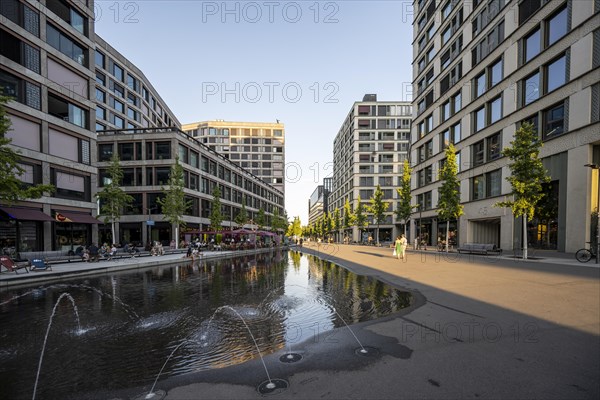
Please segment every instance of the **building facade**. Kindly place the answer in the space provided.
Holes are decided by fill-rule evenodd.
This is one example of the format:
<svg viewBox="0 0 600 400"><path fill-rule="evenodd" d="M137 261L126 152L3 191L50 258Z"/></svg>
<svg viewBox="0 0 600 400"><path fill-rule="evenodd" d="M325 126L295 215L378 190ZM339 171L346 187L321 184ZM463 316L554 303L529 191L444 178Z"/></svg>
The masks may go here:
<svg viewBox="0 0 600 400"><path fill-rule="evenodd" d="M214 188L218 185L221 193L221 208L224 229L237 227L234 221L245 198L248 219L256 219L261 207L265 212L268 227L276 208L280 216L284 216L284 199L282 193L181 130L169 127L117 130L98 132L98 152L99 184L101 190L112 155L115 151L119 156L124 175L122 187L135 200L116 224L118 243L146 243L151 240L168 244L173 237L174 227L165 221L157 201L164 193L164 188L168 183L170 169L177 156L184 171L184 192L190 206L183 218L187 225L180 235L180 239L190 239L209 227Z"/></svg>
<svg viewBox="0 0 600 400"><path fill-rule="evenodd" d="M384 199L389 205L385 220L379 223L379 241L390 241L399 233L400 221L396 221L394 213L398 200L398 195L396 189L400 182L403 161L408 157L410 142L411 106L409 102L377 101L377 95L365 95L363 101L354 103L335 138L333 148L333 180L327 208L329 213L333 213L337 207L343 217L344 204L348 199L353 211L357 208L359 196L364 206L368 206L378 184L384 194ZM374 232L377 226L369 215L369 225L361 234L365 237L360 237L359 230L355 227L350 231L344 233L344 239L351 241L361 241L370 235L375 238Z"/></svg>
<svg viewBox="0 0 600 400"><path fill-rule="evenodd" d="M95 104L94 85L94 24L93 1L83 2L51 0L36 1L2 0L0 4L0 87L5 95L12 98L5 107L12 124L7 136L13 140L10 146L21 153L21 166L25 172L20 178L24 184L54 184L56 191L37 200L30 200L0 207L0 250L5 254L14 255L18 252L40 250L68 250L96 239L95 200L97 171L94 165L96 141L93 129Z"/></svg>
<svg viewBox="0 0 600 400"><path fill-rule="evenodd" d="M0 5L0 84L3 94L12 98L6 107L12 126L6 136L12 139L11 147L21 153L22 180L24 184L53 184L57 191L39 199L0 205L0 252L14 256L23 251L57 250L68 251L93 242L146 242L149 238L170 242L171 227L166 225L155 202L177 154L182 161L186 176L186 192L192 204L186 219L189 229L198 231L206 226L214 185L221 186L225 226L231 225L245 197L250 219L263 207L269 219L276 207L283 217L283 193L230 161L218 153L180 131L181 124L140 69L94 32L94 0L83 2L72 0L1 0ZM247 153L241 148L226 156L242 161L249 152L270 154L248 157L254 164L244 165L283 190L284 134L283 124L242 124L233 128L232 144L244 144L247 129L252 147ZM99 206L94 195L105 184L107 160L115 152L119 154L125 174L123 186L135 199L117 226L117 238L111 238L111 227L98 220ZM260 161L255 169L254 159Z"/></svg>
<svg viewBox="0 0 600 400"><path fill-rule="evenodd" d="M202 143L218 152L232 161L285 194L285 181L284 177L285 161L285 128L283 123L239 122L234 122L217 120L184 124L181 129L193 137L197 137Z"/></svg>
<svg viewBox="0 0 600 400"><path fill-rule="evenodd" d="M543 144L540 156L552 180L544 189L547 196L539 205L537 214L527 227L528 246L574 252L591 239L591 214L598 206L598 172L584 166L593 163L600 165L599 85L600 77L600 5L598 1L494 0L453 1L419 0L414 2L413 89L414 123L412 129L411 161L414 166L413 198L420 207L422 219L412 227L413 234L422 235L430 245L445 236L445 224L437 219L438 171L445 158L444 151L450 142L455 146L459 163L460 192L465 214L451 223L453 234L458 233L458 242L492 243L508 251L522 247L521 220L514 217L509 209L496 207L495 203L510 199L511 188L506 179L510 174L507 160L500 152L509 145L522 122L532 122ZM419 212L412 221L419 221Z"/></svg>

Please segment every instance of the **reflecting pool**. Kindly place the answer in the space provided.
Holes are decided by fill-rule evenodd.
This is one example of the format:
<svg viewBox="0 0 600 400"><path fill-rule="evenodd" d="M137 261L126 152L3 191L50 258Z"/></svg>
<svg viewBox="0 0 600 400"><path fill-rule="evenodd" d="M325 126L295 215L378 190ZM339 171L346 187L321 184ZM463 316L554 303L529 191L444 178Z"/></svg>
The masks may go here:
<svg viewBox="0 0 600 400"><path fill-rule="evenodd" d="M330 334L333 328L380 317L407 307L412 303L411 295L373 279L357 275L341 267L291 250L175 266L158 267L100 276L37 287L0 291L0 392L5 399L31 398L45 338L46 344L36 392L37 399L73 397L97 389L119 389L136 386L151 385L170 353L181 344L166 366L161 378L241 363L259 356L245 323L253 334L263 355L285 348L293 351L302 341ZM70 301L57 301L63 293L68 293L76 306ZM55 314L48 331L53 310Z"/></svg>

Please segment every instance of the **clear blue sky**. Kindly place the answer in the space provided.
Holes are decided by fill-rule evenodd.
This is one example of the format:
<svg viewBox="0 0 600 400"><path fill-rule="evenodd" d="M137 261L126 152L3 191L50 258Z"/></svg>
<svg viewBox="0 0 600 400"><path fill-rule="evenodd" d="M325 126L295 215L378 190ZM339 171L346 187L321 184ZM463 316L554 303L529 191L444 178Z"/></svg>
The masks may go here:
<svg viewBox="0 0 600 400"><path fill-rule="evenodd" d="M286 129L286 207L289 217L300 216L303 224L307 223L307 203L310 195L323 178L332 172L333 140L353 103L362 100L364 93L377 93L379 100L407 100L407 86L412 81L411 68L412 50L411 1L296 1L267 1L247 2L146 0L134 1L96 0L96 32L141 69L181 122L186 123L203 120L221 119L233 121L284 122Z"/></svg>

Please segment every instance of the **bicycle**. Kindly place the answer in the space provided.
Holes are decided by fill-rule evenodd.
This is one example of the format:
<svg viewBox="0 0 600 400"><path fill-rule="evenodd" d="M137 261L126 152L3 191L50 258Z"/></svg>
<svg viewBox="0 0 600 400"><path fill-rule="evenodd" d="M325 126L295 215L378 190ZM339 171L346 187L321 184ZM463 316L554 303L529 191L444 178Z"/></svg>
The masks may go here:
<svg viewBox="0 0 600 400"><path fill-rule="evenodd" d="M583 248L577 251L575 255L576 258L578 262L584 263L588 262L591 258L593 258L597 257L596 250L595 246L590 246L590 249L586 248ZM591 245L593 243L591 242L585 242Z"/></svg>

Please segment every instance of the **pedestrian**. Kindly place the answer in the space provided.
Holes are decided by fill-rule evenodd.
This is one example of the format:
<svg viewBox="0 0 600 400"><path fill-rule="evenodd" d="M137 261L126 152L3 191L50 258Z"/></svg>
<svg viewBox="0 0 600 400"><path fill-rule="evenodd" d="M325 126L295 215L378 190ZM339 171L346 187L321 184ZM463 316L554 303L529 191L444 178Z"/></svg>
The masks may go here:
<svg viewBox="0 0 600 400"><path fill-rule="evenodd" d="M89 253L89 260L92 262L97 262L99 259L99 249L94 242L88 249Z"/></svg>
<svg viewBox="0 0 600 400"><path fill-rule="evenodd" d="M408 243L406 238L404 234L402 234L399 241L400 243L400 250L399 255L401 259L404 259L407 246Z"/></svg>
<svg viewBox="0 0 600 400"><path fill-rule="evenodd" d="M400 259L401 247L401 243L400 236L397 236L396 240L395 240L393 256L394 255L398 258L396 259Z"/></svg>

